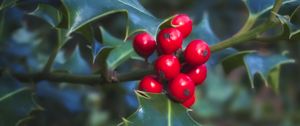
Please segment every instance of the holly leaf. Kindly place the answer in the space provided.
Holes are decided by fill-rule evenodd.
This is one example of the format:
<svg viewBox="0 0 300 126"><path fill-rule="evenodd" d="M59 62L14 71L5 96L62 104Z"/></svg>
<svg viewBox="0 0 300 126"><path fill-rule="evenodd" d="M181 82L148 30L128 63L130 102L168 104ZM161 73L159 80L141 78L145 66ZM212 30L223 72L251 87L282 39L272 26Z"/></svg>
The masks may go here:
<svg viewBox="0 0 300 126"><path fill-rule="evenodd" d="M34 108L35 104L32 99L32 91L28 88L23 88L16 90L0 97L0 111L1 111L0 115L2 122L1 120L0 125L6 126L10 126L15 125L16 122L22 118L23 118Z"/></svg>
<svg viewBox="0 0 300 126"><path fill-rule="evenodd" d="M249 77L252 87L254 87L254 82L253 82L255 73L256 74L259 74L267 86L269 85L268 79L271 78L273 83L271 86L275 91L278 91L279 80L275 81L274 79L277 77L279 77L279 71L280 65L281 65L294 62L294 60L290 59L285 56L281 55L276 55L276 54L268 56L264 56L257 54L251 54L244 57L244 61L246 66Z"/></svg>
<svg viewBox="0 0 300 126"><path fill-rule="evenodd" d="M186 109L181 105L170 100L166 95L162 94L152 94L139 91L135 91L140 105L137 111L123 121L120 125L124 125L137 126L142 125L146 126L161 125L165 125L172 126L170 125L183 126L196 126L200 125L191 118L189 114L190 109Z"/></svg>
<svg viewBox="0 0 300 126"><path fill-rule="evenodd" d="M197 39L201 39L208 43L210 45L214 45L221 41L220 40L217 36L216 36L211 28L210 24L209 17L208 13L204 13L203 17L201 22L200 22L195 26L194 27L191 33L188 38L187 37L183 44L183 48L187 48L186 47L192 40ZM207 64L209 67L213 67L220 63L220 60L225 57L236 52L236 50L232 48L228 48L221 51L213 53Z"/></svg>
<svg viewBox="0 0 300 126"><path fill-rule="evenodd" d="M66 33L68 33L67 29L61 28L56 28L59 25L62 21L63 16L60 10L57 9L50 5L46 4L39 4L37 8L32 12L28 13L28 14L39 18L44 20L45 21L49 24L56 29L56 31L58 39L57 38L58 44L58 49L59 49L64 46L64 44L72 37Z"/></svg>
<svg viewBox="0 0 300 126"><path fill-rule="evenodd" d="M263 0L265 1L257 0L243 0L243 1L247 8L249 12L248 18L245 23L243 27L240 30L240 31L235 34L235 36L241 33L251 29L257 22L258 18L262 18L268 11L268 14L273 14L278 12L270 12L273 8L277 1L278 2L282 2L281 5L282 6L283 6L290 3L297 2L297 0L282 0L284 1L276 0Z"/></svg>
<svg viewBox="0 0 300 126"><path fill-rule="evenodd" d="M287 57L283 55L276 54L266 55L261 55L257 53L246 51L247 52L242 52L231 56L225 59L224 59L223 63L225 72L228 72L237 67L243 65L246 67L252 88L254 88L254 77L257 73L260 76L266 85L266 86L270 86L278 93L280 69L281 65L294 62L294 60Z"/></svg>
<svg viewBox="0 0 300 126"><path fill-rule="evenodd" d="M250 16L254 15L259 16L265 13L266 12L270 11L273 7L273 5L278 1L274 0L262 0L264 1L258 0L243 0L243 1L248 9L250 14L249 16ZM282 5L289 4L287 3L297 2L297 0L283 0L282 3Z"/></svg>
<svg viewBox="0 0 300 126"><path fill-rule="evenodd" d="M65 53L67 52L61 51L59 52L54 62L54 64L53 66L55 70L66 70L70 72L70 73L77 74L90 74L92 70L91 69L90 64L87 63L82 57L80 53L79 45L78 47L77 45L71 56L68 57Z"/></svg>
<svg viewBox="0 0 300 126"><path fill-rule="evenodd" d="M66 9L68 16L68 33L74 32L83 26L87 24L104 16L115 13L123 13L127 14L128 23L126 33L126 38L131 34L135 32L136 31L144 30L155 36L161 21L152 15L145 9L142 6L137 0L100 0L102 1L96 0L84 0L86 1L78 0L61 0L64 5Z"/></svg>
<svg viewBox="0 0 300 126"><path fill-rule="evenodd" d="M291 16L291 24L293 24L289 27L292 31L291 32L290 38L297 37L295 36L300 36L300 25L299 21L300 17L300 6L298 6L294 11Z"/></svg>
<svg viewBox="0 0 300 126"><path fill-rule="evenodd" d="M300 24L297 22L299 22L300 12L300 6L298 6L291 15L292 16L286 16L278 14L276 14L276 16L280 21L282 25L283 29L283 31L285 35L288 39L292 39L298 35L300 35Z"/></svg>
<svg viewBox="0 0 300 126"><path fill-rule="evenodd" d="M113 36L109 33L102 27L99 27L99 28L101 32L101 36L102 38L100 42L93 42L92 48L91 49L93 57L93 61L95 62L97 58L102 60L100 66L104 66L106 65L106 61L105 61L110 53L110 51L124 44L124 41L120 39ZM109 58L112 59L113 57Z"/></svg>
<svg viewBox="0 0 300 126"><path fill-rule="evenodd" d="M108 70L113 70L126 61L130 59L139 59L136 57L138 57L132 46L132 43L129 41L124 41L120 39L115 37L110 34L104 29L100 27L101 32L102 36L102 48L112 48L107 57L105 63Z"/></svg>
<svg viewBox="0 0 300 126"><path fill-rule="evenodd" d="M201 39L205 41L210 45L215 44L220 41L216 35L214 33L211 28L209 20L209 16L208 13L204 13L201 22L200 22L194 26L192 31L190 35L186 38L183 44L183 48L187 48L186 47L192 40L197 39Z"/></svg>
<svg viewBox="0 0 300 126"><path fill-rule="evenodd" d="M232 55L229 56L223 59L222 62L223 68L225 72L226 73L228 74L230 72L234 69L240 66L243 66L244 64L243 59L246 55L255 53L257 51L252 50L254 51L249 50L251 51L241 51Z"/></svg>
<svg viewBox="0 0 300 126"><path fill-rule="evenodd" d="M62 48L72 37L68 35L67 34L67 30L65 29L59 28L61 29L57 29L58 44L58 49Z"/></svg>
<svg viewBox="0 0 300 126"><path fill-rule="evenodd" d="M117 38L113 36L102 27L100 27L102 40L102 44L105 46L112 47L120 46L119 45L124 43L124 41L119 39L120 38Z"/></svg>
<svg viewBox="0 0 300 126"><path fill-rule="evenodd" d="M15 5L18 0L4 0L1 2L0 0L0 11L4 9L5 8L10 7Z"/></svg>
<svg viewBox="0 0 300 126"><path fill-rule="evenodd" d="M102 52L103 46L101 43L99 43L95 38L92 43L91 47L89 47L92 53L92 62L94 65L97 56L98 56L99 53L100 55L101 50Z"/></svg>
<svg viewBox="0 0 300 126"><path fill-rule="evenodd" d="M60 11L57 9L47 4L39 4L38 7L32 12L27 14L38 17L44 20L53 27L55 27L60 23L62 19L62 15Z"/></svg>
<svg viewBox="0 0 300 126"><path fill-rule="evenodd" d="M0 92L0 119L1 117L0 125L3 126L12 126L16 124L18 120L19 120L25 117L29 114L32 109L40 107L33 101L32 97L32 93L33 93L31 89L26 87L22 87L19 82L15 80L11 77L7 75L5 75L0 78L0 82L2 86Z"/></svg>
<svg viewBox="0 0 300 126"><path fill-rule="evenodd" d="M134 50L132 46L132 43L130 42L126 42L122 44L112 50L109 54L106 60L107 67L109 70L113 70L126 61L132 57L130 56L134 56L136 52Z"/></svg>
<svg viewBox="0 0 300 126"><path fill-rule="evenodd" d="M118 52L116 48L117 48L123 45L124 43L124 41L120 39L113 36L109 33L102 27L99 27L99 28L101 32L101 38L100 42L95 43L93 44L95 47L92 47L91 50L93 56L93 60L94 64L96 61L99 65L102 70L105 71L107 70L108 63L113 62L114 59L112 58L118 58L116 57L111 56ZM115 48L116 50L113 52L114 54L110 54ZM108 57L110 57L111 58L109 59L113 61L108 61ZM121 53L117 53L120 55L121 55ZM117 64L123 64L121 63L123 62L119 63ZM97 45L99 47L96 47ZM125 61L127 60L126 58ZM120 61L115 61L118 62Z"/></svg>

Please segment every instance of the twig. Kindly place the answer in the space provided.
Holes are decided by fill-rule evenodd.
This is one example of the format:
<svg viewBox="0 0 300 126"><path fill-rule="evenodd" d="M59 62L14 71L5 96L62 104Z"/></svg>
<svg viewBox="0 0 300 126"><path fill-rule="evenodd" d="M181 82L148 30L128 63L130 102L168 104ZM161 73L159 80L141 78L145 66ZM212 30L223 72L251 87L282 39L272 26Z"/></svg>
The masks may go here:
<svg viewBox="0 0 300 126"><path fill-rule="evenodd" d="M25 74L17 73L11 74L20 81L25 82L37 82L45 80L52 82L64 82L76 84L80 84L93 85L110 83L112 82L109 82L102 76L98 74L94 75L75 75L67 73L57 73L53 72L49 73L44 73L40 73ZM121 74L117 74L116 78L119 80L116 82L122 82L127 81L136 80L144 76L155 72L151 69L147 69L145 70L139 70L131 72Z"/></svg>

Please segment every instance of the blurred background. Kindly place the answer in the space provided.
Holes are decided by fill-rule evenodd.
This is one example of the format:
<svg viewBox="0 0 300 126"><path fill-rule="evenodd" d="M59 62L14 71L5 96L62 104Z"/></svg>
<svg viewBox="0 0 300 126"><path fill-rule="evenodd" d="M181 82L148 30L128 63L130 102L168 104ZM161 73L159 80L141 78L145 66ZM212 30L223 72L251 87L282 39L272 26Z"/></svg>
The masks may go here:
<svg viewBox="0 0 300 126"><path fill-rule="evenodd" d="M56 83L45 81L34 83L22 83L13 78L9 73L20 73L35 72L42 69L55 45L56 34L49 24L42 19L26 14L34 10L38 3L46 3L58 7L62 4L59 0L20 0L18 5L1 11L1 17L0 33L0 68L1 72L0 85L0 96L25 86L33 88L34 92L33 99L38 106L30 113L32 117L21 121L19 125L32 126L88 126L116 125L122 121L122 117L127 117L137 109L138 102L134 92L138 81L125 82L121 84L110 84L103 86L95 87L65 83ZM266 42L258 40L236 46L232 50L236 51L247 50L257 50L259 55L250 55L247 60L252 61L253 69L268 66L263 59L267 60L274 55L285 53L289 59L294 59L295 63L282 65L280 71L278 92L266 86L262 77L257 74L253 75L255 88L251 87L246 66L238 66L229 72L225 72L221 60L222 56L217 55L217 60L213 60L208 63L209 69L208 77L203 85L198 87L197 103L193 107L192 115L196 121L207 126L296 126L300 124L300 76L300 66L299 62L300 56L300 37L292 40L285 40L275 39L270 42ZM209 29L215 34L214 39L222 41L237 33L246 21L249 13L245 4L240 0L140 0L141 4L156 17L165 19L177 13L187 13L193 20L195 25L201 23L206 15ZM87 42L83 37L75 35L59 52L53 66L55 70L61 71L68 70L75 74L84 75L98 73L101 69L98 62L104 59L98 58L94 64L91 61L93 56ZM95 21L94 26L102 26L105 30L116 38L123 39L126 33L126 16L122 14L112 14ZM21 116L28 112L25 108L34 104L21 99L29 99L23 95L9 104L5 104L0 108L0 125L4 126L1 121L15 123L14 114ZM138 60L130 60L118 67L117 71L126 72L145 67L145 63ZM291 14L296 7L296 3L284 6L280 11L281 14ZM265 35L275 34L281 26L270 31ZM294 22L300 24L300 14L298 12ZM260 1L251 5L259 8ZM262 17L259 21L267 20Z"/></svg>

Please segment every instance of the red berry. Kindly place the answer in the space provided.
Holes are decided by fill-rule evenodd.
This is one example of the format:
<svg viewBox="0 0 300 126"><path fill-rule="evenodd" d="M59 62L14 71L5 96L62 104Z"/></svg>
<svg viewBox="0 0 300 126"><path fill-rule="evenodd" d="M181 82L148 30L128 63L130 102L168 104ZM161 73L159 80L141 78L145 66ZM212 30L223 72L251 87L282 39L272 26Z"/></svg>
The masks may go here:
<svg viewBox="0 0 300 126"><path fill-rule="evenodd" d="M210 49L207 43L202 40L194 40L189 43L184 52L185 61L189 64L194 65L199 65L203 64L208 61L208 60L210 56Z"/></svg>
<svg viewBox="0 0 300 126"><path fill-rule="evenodd" d="M163 91L163 87L162 84L157 81L156 77L152 75L147 75L149 76L146 76L140 81L139 86L139 90L140 90L152 93L161 93Z"/></svg>
<svg viewBox="0 0 300 126"><path fill-rule="evenodd" d="M183 38L185 38L191 33L192 29L193 22L192 21L188 15L184 14L178 14L172 19L171 24L171 25L179 30L182 34Z"/></svg>
<svg viewBox="0 0 300 126"><path fill-rule="evenodd" d="M185 101L181 103L181 104L187 108L190 108L195 102L196 98L195 93L192 97Z"/></svg>
<svg viewBox="0 0 300 126"><path fill-rule="evenodd" d="M141 56L145 58L147 58L155 51L156 47L156 43L152 36L149 34L145 32L144 32L137 34L134 39L133 44L134 50Z"/></svg>
<svg viewBox="0 0 300 126"><path fill-rule="evenodd" d="M157 38L159 51L164 54L171 54L178 50L178 49L182 47L182 44L183 40L181 32L175 28L167 28L162 30L158 33Z"/></svg>
<svg viewBox="0 0 300 126"><path fill-rule="evenodd" d="M172 55L163 55L161 56L156 60L155 65L155 69L157 73L161 76L162 76L169 80L177 76L180 72L180 63L176 56Z"/></svg>
<svg viewBox="0 0 300 126"><path fill-rule="evenodd" d="M189 68L186 73L193 81L196 85L201 85L206 78L207 76L207 68L205 64L203 64L201 65Z"/></svg>
<svg viewBox="0 0 300 126"><path fill-rule="evenodd" d="M194 95L195 89L195 85L191 78L185 74L180 74L176 77L171 81L170 81L168 89L169 93L174 100L181 102L185 101L192 97Z"/></svg>

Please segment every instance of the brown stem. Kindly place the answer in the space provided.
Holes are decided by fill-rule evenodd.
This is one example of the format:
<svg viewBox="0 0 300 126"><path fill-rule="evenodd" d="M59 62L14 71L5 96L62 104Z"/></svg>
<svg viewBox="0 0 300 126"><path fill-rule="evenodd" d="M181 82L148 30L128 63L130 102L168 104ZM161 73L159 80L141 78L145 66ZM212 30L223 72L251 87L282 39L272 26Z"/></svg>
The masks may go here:
<svg viewBox="0 0 300 126"><path fill-rule="evenodd" d="M75 75L67 73L57 73L53 72L49 73L44 73L40 72L42 73L38 73L26 74L17 73L11 74L20 81L23 82L37 82L45 80L52 82L66 82L75 84L79 84L94 85L100 84L101 85L109 82L100 75ZM154 73L154 71L149 69L145 69L147 70L139 70L131 72L120 74L117 75L118 82L121 82L135 80L139 79L144 76L148 74Z"/></svg>

